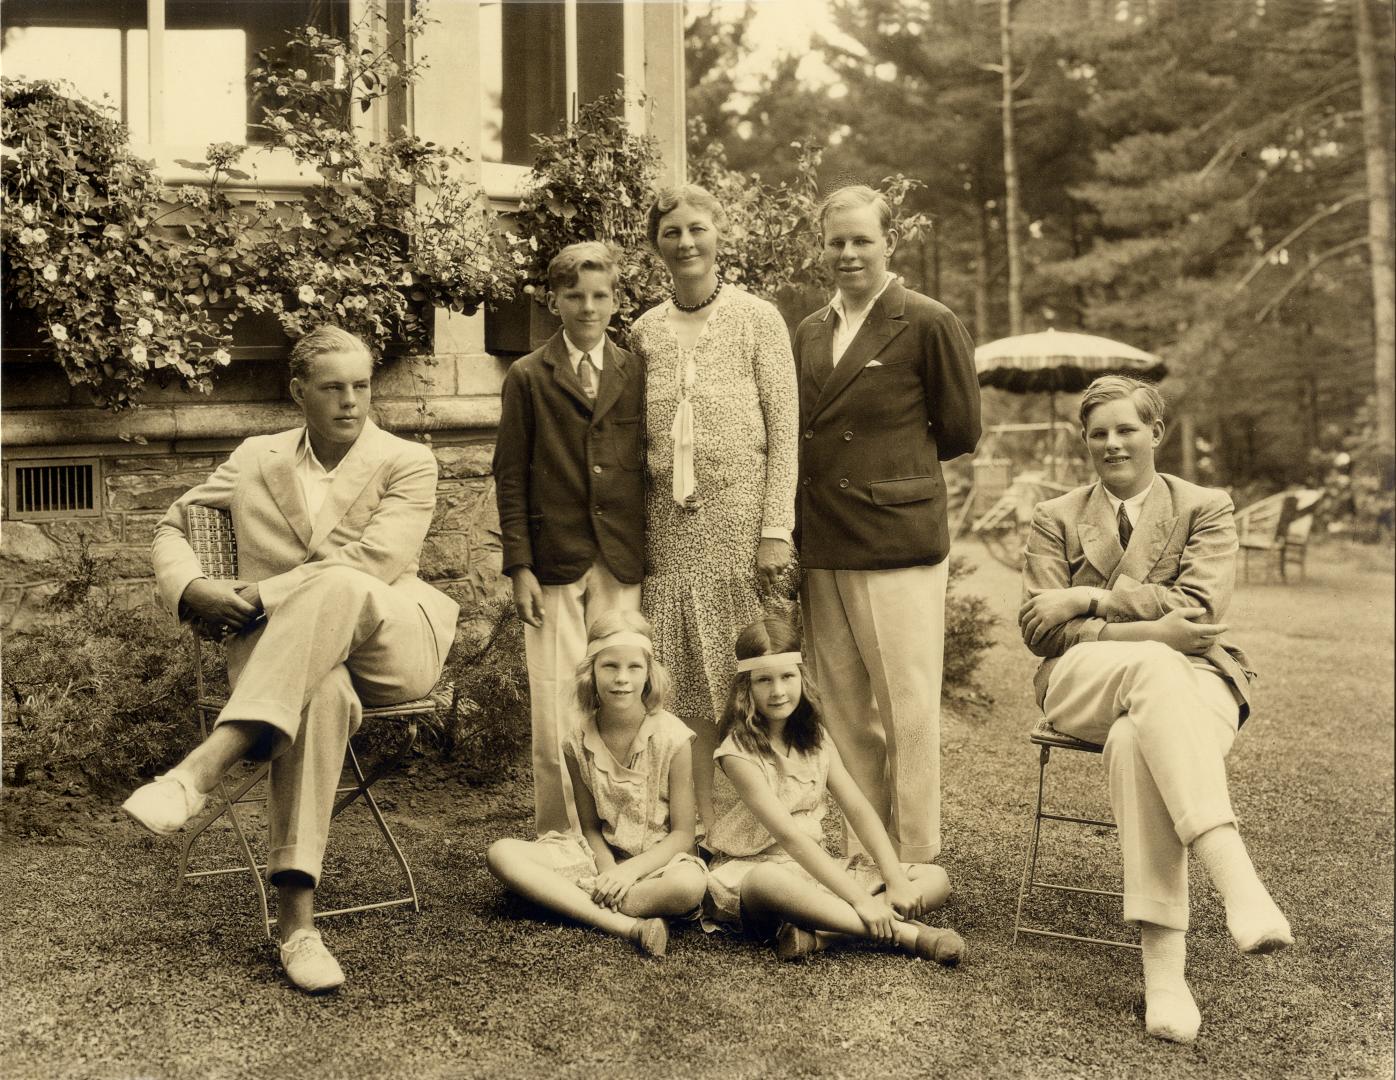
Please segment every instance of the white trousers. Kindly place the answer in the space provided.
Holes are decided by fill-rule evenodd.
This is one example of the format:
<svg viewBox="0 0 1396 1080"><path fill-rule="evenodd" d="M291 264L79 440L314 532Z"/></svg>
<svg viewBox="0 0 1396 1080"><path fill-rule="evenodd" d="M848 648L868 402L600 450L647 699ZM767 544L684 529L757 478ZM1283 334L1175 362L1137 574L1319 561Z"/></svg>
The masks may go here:
<svg viewBox="0 0 1396 1080"><path fill-rule="evenodd" d="M327 567L291 591L250 645L229 653L229 676L234 688L217 722L261 722L274 729L268 800L269 878L286 871L299 871L318 884L336 789L344 764L347 741L362 721L362 705L389 705L426 695L439 677L442 661L431 625L418 604L372 576L348 567Z"/></svg>
<svg viewBox="0 0 1396 1080"><path fill-rule="evenodd" d="M1226 680L1160 642L1083 642L1069 649L1053 669L1044 705L1045 717L1058 731L1104 745L1103 761L1109 777L1110 796L1122 851L1125 919L1186 931L1189 922L1187 847L1210 828L1236 821L1229 797L1224 760L1234 740L1239 720L1238 705Z"/></svg>
<svg viewBox="0 0 1396 1080"><path fill-rule="evenodd" d="M823 698L825 723L851 776L879 814L901 862L931 862L940 854L940 706L944 645L944 607L949 565L944 561L936 565L882 571L806 570L802 596L808 651L816 683ZM862 849L845 821L846 851L850 856Z"/></svg>
<svg viewBox="0 0 1396 1080"><path fill-rule="evenodd" d="M577 667L585 657L588 625L599 615L610 610L640 610L640 584L622 584L599 559L574 583L542 586L543 626L536 628L525 624L524 631L530 694L536 832L540 836L553 831L578 831L579 827L572 788L562 753L562 740L580 721L575 691Z"/></svg>

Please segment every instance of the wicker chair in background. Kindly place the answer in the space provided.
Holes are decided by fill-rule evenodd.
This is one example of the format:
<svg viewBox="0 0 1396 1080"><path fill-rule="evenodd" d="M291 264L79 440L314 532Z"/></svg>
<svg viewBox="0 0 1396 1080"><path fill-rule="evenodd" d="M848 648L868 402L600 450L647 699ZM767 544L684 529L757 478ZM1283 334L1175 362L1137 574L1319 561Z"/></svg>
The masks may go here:
<svg viewBox="0 0 1396 1080"><path fill-rule="evenodd" d="M1291 565L1298 566L1301 582L1304 578L1307 549L1317 506L1325 493L1319 489L1292 489L1260 500L1237 512L1235 518L1238 534L1238 545L1242 555L1242 579L1249 582L1250 558L1253 552L1263 556L1273 556L1273 563L1282 582L1288 582L1287 568Z"/></svg>
<svg viewBox="0 0 1396 1080"><path fill-rule="evenodd" d="M1046 768L1054 749L1090 754L1102 754L1103 746L1072 737L1056 730L1042 717L1030 733L1030 742L1039 747L1039 778L1034 816L1032 820L1015 916L1013 941L1015 945L1020 934L1031 935L1137 950L1140 945L1122 940L1087 936L1025 925L1023 919L1023 908L1033 890L1041 890L1124 899L1121 892L1039 880L1037 876L1042 821L1046 820L1072 823L1115 830L1115 822L1047 811L1043 809Z"/></svg>
<svg viewBox="0 0 1396 1080"><path fill-rule="evenodd" d="M269 764L261 764L232 788L222 779L210 803L210 810L185 831L179 866L180 883L215 876L248 872L255 885L265 934L270 938L276 919L270 913L263 874L267 864L258 861L237 814L238 805L266 803L266 794L252 796L251 791L268 777ZM370 789L383 775L401 761L415 744L420 719L435 712L436 703L430 696L384 707L363 708L364 721L399 720L404 722L398 747L365 773L351 740L345 756L354 780L338 788L332 819L362 796L404 879L406 892L395 898L316 912L316 919L369 910L402 906L421 911L414 876ZM186 508L187 536L207 577L228 580L237 579L238 569L236 539L228 512L216 508L193 505ZM190 870L191 851L207 828L226 814L244 856L240 864L209 869ZM207 691L204 676L205 652L213 642L195 629L196 708L202 737L207 737L212 721L227 701L225 696Z"/></svg>

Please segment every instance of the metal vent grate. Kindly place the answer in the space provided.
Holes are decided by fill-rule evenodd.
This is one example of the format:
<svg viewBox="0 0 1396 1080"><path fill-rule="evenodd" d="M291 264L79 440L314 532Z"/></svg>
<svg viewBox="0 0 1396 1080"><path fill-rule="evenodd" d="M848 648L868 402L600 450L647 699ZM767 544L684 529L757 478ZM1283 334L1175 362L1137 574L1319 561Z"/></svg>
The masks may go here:
<svg viewBox="0 0 1396 1080"><path fill-rule="evenodd" d="M98 483L98 461L94 459L21 463L10 463L9 517L18 520L37 520L96 516L100 513L96 499Z"/></svg>

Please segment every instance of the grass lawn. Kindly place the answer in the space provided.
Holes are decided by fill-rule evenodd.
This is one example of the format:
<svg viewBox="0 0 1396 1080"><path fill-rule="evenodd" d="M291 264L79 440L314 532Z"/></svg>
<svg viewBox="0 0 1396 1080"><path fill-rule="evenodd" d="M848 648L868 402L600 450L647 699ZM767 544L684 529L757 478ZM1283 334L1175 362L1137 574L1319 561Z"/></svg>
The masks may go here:
<svg viewBox="0 0 1396 1080"><path fill-rule="evenodd" d="M1242 585L1228 621L1263 676L1256 710L1229 759L1234 799L1255 863L1294 925L1297 947L1277 957L1241 958L1226 935L1220 904L1200 871L1195 874L1189 976L1205 1020L1196 1045L1182 1048L1146 1037L1138 957L1114 950L1045 941L1012 943L1011 925L1036 769L1030 679L1034 662L1012 634L1018 580L970 545L962 555L983 565L969 581L1005 619L982 671L983 700L958 704L944 731L945 865L957 890L940 920L964 933L971 956L957 971L856 947L786 966L761 946L676 931L664 963L643 961L627 945L582 929L532 919L486 875L482 851L494 837L527 834L532 813L527 778L482 789L426 768L381 784L425 899L422 914L378 913L331 921L326 936L350 977L340 995L312 1000L287 988L254 920L247 882L226 877L179 892L172 882L178 846L109 820L111 806L66 837L4 837L0 869L0 1076L21 1078L240 1077L1143 1077L1371 1078L1392 1076L1393 854L1393 576L1389 555L1340 547L1314 549L1306 583ZM1047 835L1050 865L1109 884L1119 873L1112 839L1073 831ZM349 898L371 834L353 809L332 833L326 904ZM1062 753L1051 764L1057 805L1106 810L1099 760ZM1055 913L1049 903L1037 913L1105 932L1119 927L1111 903Z"/></svg>

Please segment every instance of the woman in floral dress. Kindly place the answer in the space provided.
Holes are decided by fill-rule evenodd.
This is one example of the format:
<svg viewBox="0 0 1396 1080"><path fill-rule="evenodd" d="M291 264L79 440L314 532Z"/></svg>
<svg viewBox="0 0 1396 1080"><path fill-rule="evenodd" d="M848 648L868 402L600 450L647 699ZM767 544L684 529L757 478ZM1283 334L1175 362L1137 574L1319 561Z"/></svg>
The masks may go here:
<svg viewBox="0 0 1396 1080"><path fill-rule="evenodd" d="M732 645L740 629L762 614L761 592L771 592L791 562L797 459L798 400L792 354L786 325L773 305L719 279L715 263L720 231L727 223L720 204L703 187L688 185L660 191L649 213L648 235L673 279L674 297L645 313L632 328L631 346L645 357L647 373L645 421L648 441L647 568L642 605L655 626L656 654L673 676L672 710L695 731L694 782L702 826L715 822L713 756L726 690L736 669Z"/></svg>

